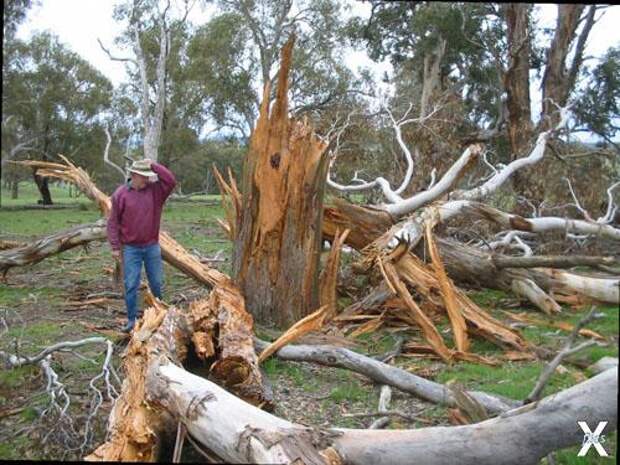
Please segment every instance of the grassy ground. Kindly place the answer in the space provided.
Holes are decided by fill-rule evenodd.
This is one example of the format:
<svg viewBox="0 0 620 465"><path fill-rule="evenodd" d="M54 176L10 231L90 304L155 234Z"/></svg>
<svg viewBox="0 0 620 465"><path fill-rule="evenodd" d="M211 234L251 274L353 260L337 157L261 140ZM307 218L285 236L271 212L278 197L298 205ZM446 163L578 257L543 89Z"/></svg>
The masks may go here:
<svg viewBox="0 0 620 465"><path fill-rule="evenodd" d="M105 334L115 342L114 366L119 367L125 340L115 330L124 322L124 305L120 299L76 309L67 303L83 300L91 293L117 291L111 275L111 261L107 244L97 243L87 249L74 249L30 267L10 270L7 283L0 285L0 323L0 350L30 355L55 342ZM271 359L263 366L273 386L277 414L301 423L316 426L367 427L374 418L354 418L346 415L375 411L380 388L360 376L345 370L324 368L304 363L292 363ZM66 454L68 439L57 432L46 438L46 434L57 425L52 415L40 416L50 402L44 391L45 381L38 366L0 370L0 459L62 460L80 458L79 450ZM466 387L495 393L522 400L532 388L542 368L541 362L508 362L496 367L463 362L450 366L433 359L400 357L395 362L398 366L443 383L452 381ZM54 187L52 194L56 200L68 204L68 208L45 210L25 209L38 199L34 186L23 185L20 192L23 197L14 202L3 193L0 213L0 239L27 241L39 236L98 219L100 213L84 198L70 198L67 192ZM222 250L228 258L231 248L216 220L223 217L222 207L213 205L214 197L208 196L209 204L192 202L169 202L164 211L163 226L184 246L208 257ZM53 364L61 381L65 383L72 400L69 410L77 425L83 427L93 391L88 388L88 381L99 372L103 354L101 346L88 346L78 351L80 356L71 353L55 354ZM413 424L401 419L392 421L391 428L417 428L435 424L449 424L446 409L417 400L394 390L392 406L418 418ZM588 326L608 338L609 346L591 348L574 357L576 362L590 363L605 355L618 356L618 309L608 305L598 309L604 316ZM190 298L202 290L194 281L165 264L165 299L173 300L183 296ZM505 310L517 313L525 310L540 320L541 315L529 308L507 308L512 298L500 292L484 291L470 295L499 319L506 320ZM356 350L373 355L385 353L395 345L396 335L381 331L356 338ZM524 328L521 333L530 341L556 351L567 332L543 325ZM547 395L584 380L589 374L567 362L564 372L555 374L545 391ZM585 459L576 457L578 446L556 453L556 463L569 464L612 463L608 460L596 458L593 448ZM111 404L105 400L93 425L95 432L92 443L100 444ZM474 339L474 352L497 357L502 352L490 343ZM575 323L584 313L566 307L558 319ZM616 433L607 437L606 450L616 456ZM229 262L217 264L222 271L229 272ZM409 338L419 338L417 331L404 334ZM189 452L183 457L187 462L196 459Z"/></svg>

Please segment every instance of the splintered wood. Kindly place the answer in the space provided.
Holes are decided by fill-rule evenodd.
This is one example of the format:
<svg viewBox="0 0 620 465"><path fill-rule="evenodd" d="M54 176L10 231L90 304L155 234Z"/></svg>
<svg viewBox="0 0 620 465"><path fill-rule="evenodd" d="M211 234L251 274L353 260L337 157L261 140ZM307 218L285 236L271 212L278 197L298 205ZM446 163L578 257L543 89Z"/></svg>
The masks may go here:
<svg viewBox="0 0 620 465"><path fill-rule="evenodd" d="M244 161L241 194L230 174L227 183L218 171L214 171L221 190L227 219L222 225L234 243L232 261L233 277L247 299L248 308L258 322L267 326L288 327L319 307L318 278L324 189L328 164L326 154L327 142L318 137L307 120L295 121L288 116L288 80L294 41L293 36L282 49L274 103L270 106L270 83L265 85L258 119L250 139L249 149Z"/></svg>
<svg viewBox="0 0 620 465"><path fill-rule="evenodd" d="M431 225L427 223L425 233L426 241L435 274L441 290L441 294L451 323L457 349L463 352L467 352L469 345L465 320L456 300L456 291L452 282L448 277L440 257L439 252L433 238Z"/></svg>
<svg viewBox="0 0 620 465"><path fill-rule="evenodd" d="M521 352L529 350L527 342L515 331L484 311L455 286L447 275L432 233L432 226L436 223L431 215L424 229L431 265L425 263L413 254L408 243L403 241L388 253L385 248L376 247L376 239L388 229L391 221L388 215L362 207L354 206L340 201L333 207L325 209L323 232L326 237L333 237L337 228L351 228L346 243L365 254L359 267L369 271L373 266L384 278L385 286L374 289L365 299L350 306L334 319L337 323L351 327L352 323L359 323L350 335L357 335L376 330L388 321L392 327L397 321L410 327L419 328L428 345L428 349L417 354L428 354L429 350L445 361L466 360L496 365L497 360L468 353L471 335L481 336L506 349ZM447 315L450 322L456 346L453 350L447 346L441 333L435 327Z"/></svg>
<svg viewBox="0 0 620 465"><path fill-rule="evenodd" d="M179 367L186 360L188 351L193 343L196 354L205 362L216 361L209 366L213 377L240 398L257 406L272 407L272 399L265 394L253 344L253 318L243 310L244 306L240 295L232 290L217 288L206 298L193 302L188 311L166 305L147 294L150 307L145 310L143 318L139 320L130 340L123 361L124 380L121 393L113 408L108 427L109 439L85 459L90 460L147 462L158 460L162 440L174 430L178 419L172 418L160 401L161 397L152 388L157 384L156 377L160 366L171 362Z"/></svg>

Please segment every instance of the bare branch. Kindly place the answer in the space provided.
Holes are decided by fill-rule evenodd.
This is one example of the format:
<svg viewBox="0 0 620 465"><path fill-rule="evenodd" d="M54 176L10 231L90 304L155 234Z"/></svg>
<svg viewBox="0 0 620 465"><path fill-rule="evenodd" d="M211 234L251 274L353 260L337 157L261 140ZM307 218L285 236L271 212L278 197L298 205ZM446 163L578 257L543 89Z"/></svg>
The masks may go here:
<svg viewBox="0 0 620 465"><path fill-rule="evenodd" d="M109 155L109 149L111 145L112 139L109 131L107 127L103 127L107 138L106 146L104 150L104 162L116 169L121 175L123 180L126 178L126 174L124 170L114 162L110 160Z"/></svg>
<svg viewBox="0 0 620 465"><path fill-rule="evenodd" d="M562 350L549 362L543 370L534 388L524 401L525 405L540 399L543 390L554 372L563 359L568 356L593 345L597 344L596 341L591 340L574 347L573 344L580 330L587 324L597 317L595 313L595 307L593 307L587 315L586 315L576 324L571 333L567 338Z"/></svg>
<svg viewBox="0 0 620 465"><path fill-rule="evenodd" d="M101 48L108 56L112 61L127 62L133 63L133 64L137 66L138 64L134 59L130 58L125 58L117 57L111 54L111 53L103 44L99 38L97 38L97 40Z"/></svg>

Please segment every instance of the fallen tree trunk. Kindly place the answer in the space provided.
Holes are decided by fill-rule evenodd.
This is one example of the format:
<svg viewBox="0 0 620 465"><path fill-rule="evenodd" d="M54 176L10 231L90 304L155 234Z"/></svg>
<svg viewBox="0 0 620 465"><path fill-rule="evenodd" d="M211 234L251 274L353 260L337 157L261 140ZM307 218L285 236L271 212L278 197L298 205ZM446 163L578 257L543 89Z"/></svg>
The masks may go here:
<svg viewBox="0 0 620 465"><path fill-rule="evenodd" d="M335 440L333 446L346 464L367 465L408 465L414 463L421 463L433 465L452 465L457 461L460 465L535 464L552 451L582 443L584 436L576 421L585 421L591 428L603 420L608 422L605 434L609 434L617 428L617 409L618 371L616 367L586 381L532 404L509 411L499 417L470 425L450 427L433 427L416 430L344 430L342 435Z"/></svg>
<svg viewBox="0 0 620 465"><path fill-rule="evenodd" d="M85 245L94 241L103 241L107 238L105 223L104 219L95 223L77 226L42 238L32 243L22 245L18 247L0 251L0 271L5 275L13 267L35 264L51 256L81 245Z"/></svg>
<svg viewBox="0 0 620 465"><path fill-rule="evenodd" d="M536 403L508 411L499 417L475 424L455 427L432 427L415 430L393 430L387 431L342 429L320 430L302 427L259 410L241 401L207 380L188 373L169 363L158 366L158 385L152 388L164 405L180 418L194 438L226 461L264 463L332 464L343 463L354 465L453 464L456 456L461 464L535 464L549 452L582 442L583 432L578 428L577 419L594 426L600 421L609 421L609 432L616 427L617 416L617 369L611 369L591 379Z"/></svg>
<svg viewBox="0 0 620 465"><path fill-rule="evenodd" d="M90 460L121 461L154 461L158 459L163 443L168 440L176 428L177 419L188 414L175 411L165 404L165 397L159 394L160 378L159 367L170 362L180 366L186 359L191 342L198 358L211 364L209 373L241 398L254 405L271 406L271 399L265 395L252 340L253 321L251 316L245 312L243 302L238 301L235 292L227 293L226 289L218 288L213 290L208 298L193 302L188 311L173 307L168 307L149 296L151 306L145 310L143 318L139 320L125 353L123 365L125 376L120 397L116 401L110 416L108 429L109 439L85 459Z"/></svg>

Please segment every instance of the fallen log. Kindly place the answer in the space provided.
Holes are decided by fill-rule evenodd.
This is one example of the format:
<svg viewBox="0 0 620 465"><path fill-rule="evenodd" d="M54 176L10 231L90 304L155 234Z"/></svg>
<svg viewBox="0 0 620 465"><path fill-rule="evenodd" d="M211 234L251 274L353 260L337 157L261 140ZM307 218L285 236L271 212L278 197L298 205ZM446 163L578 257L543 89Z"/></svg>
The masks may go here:
<svg viewBox="0 0 620 465"><path fill-rule="evenodd" d="M176 412L164 403L158 390L161 376L159 371L161 366L169 363L180 365L185 361L192 342L197 356L205 361L216 359L210 367L211 375L245 401L262 406L271 404L271 400L265 395L252 340L252 317L244 311L243 302L239 302L235 293L227 294L225 289L218 288L212 291L209 297L192 303L189 311L167 306L149 296L151 306L145 310L143 318L139 320L124 355L123 368L125 375L120 397L116 401L109 419L108 440L88 456L86 460L127 461L154 461L158 459L163 444L168 441L176 429L177 419L185 416L187 412Z"/></svg>
<svg viewBox="0 0 620 465"><path fill-rule="evenodd" d="M318 345L288 345L279 349L275 354L280 360L316 363L322 365L347 369L363 375L380 384L388 385L427 401L438 404L454 407L456 402L450 390L442 385L418 376L407 371L341 347ZM482 404L489 413L497 414L518 406L521 402L512 400L482 392L470 391L469 394ZM258 351L264 350L269 344L255 338L254 342Z"/></svg>
<svg viewBox="0 0 620 465"><path fill-rule="evenodd" d="M613 265L619 261L614 257L580 256L576 255L570 256L540 256L518 257L498 256L492 255L493 264L498 268L534 268L538 267L553 268L569 268L579 266Z"/></svg>
<svg viewBox="0 0 620 465"><path fill-rule="evenodd" d="M584 436L576 421L585 421L591 428L603 421L608 421L605 434L613 433L617 424L617 407L618 371L616 367L586 381L532 404L509 411L498 417L471 425L448 427L433 427L414 430L343 430L343 435L335 439L333 446L345 463L360 465L408 465L414 463L421 463L433 465L452 465L457 461L460 465L537 464L541 458L553 451L582 443Z"/></svg>
<svg viewBox="0 0 620 465"><path fill-rule="evenodd" d="M62 252L69 249L95 241L102 241L106 239L105 220L100 220L95 223L77 226L42 238L32 243L22 245L18 247L0 251L0 271L5 276L12 267L35 264L51 256Z"/></svg>
<svg viewBox="0 0 620 465"><path fill-rule="evenodd" d="M395 465L416 463L435 464L453 464L456 456L460 464L535 464L549 452L582 442L583 434L576 421L584 421L592 426L606 420L609 425L607 433L615 429L617 418L617 368L608 370L598 376L532 404L507 411L501 416L475 424L455 427L432 427L415 430L357 430L336 428L328 430L313 429L292 423L252 407L210 382L187 372L171 363L161 364L158 368L157 384L151 386L154 396L183 422L193 437L225 461L264 463L380 465L385 464Z"/></svg>

